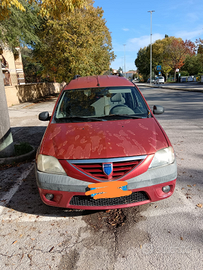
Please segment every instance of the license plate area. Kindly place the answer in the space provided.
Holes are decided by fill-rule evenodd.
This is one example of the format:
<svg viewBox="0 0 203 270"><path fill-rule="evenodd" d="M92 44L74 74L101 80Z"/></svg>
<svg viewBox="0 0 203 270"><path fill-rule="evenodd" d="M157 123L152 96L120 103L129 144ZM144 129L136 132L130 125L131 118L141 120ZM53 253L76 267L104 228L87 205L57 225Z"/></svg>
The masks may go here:
<svg viewBox="0 0 203 270"><path fill-rule="evenodd" d="M128 183L124 181L112 181L114 182L97 183L88 185L88 190L85 194L85 195L90 196L95 199L110 198L114 198L118 197L127 196L131 195L132 191L128 191L128 186L127 188Z"/></svg>

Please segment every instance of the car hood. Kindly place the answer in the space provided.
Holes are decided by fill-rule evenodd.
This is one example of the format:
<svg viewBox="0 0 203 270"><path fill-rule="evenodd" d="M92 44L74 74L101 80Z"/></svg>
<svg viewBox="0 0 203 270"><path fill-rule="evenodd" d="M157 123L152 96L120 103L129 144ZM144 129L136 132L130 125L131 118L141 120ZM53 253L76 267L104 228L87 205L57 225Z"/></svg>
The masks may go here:
<svg viewBox="0 0 203 270"><path fill-rule="evenodd" d="M50 123L47 128L41 146L40 153L46 155L54 156L59 159L87 159L120 157L133 156L152 154L159 150L168 146L167 141L160 127L154 118L148 118L144 119L132 119L111 121L72 123Z"/></svg>

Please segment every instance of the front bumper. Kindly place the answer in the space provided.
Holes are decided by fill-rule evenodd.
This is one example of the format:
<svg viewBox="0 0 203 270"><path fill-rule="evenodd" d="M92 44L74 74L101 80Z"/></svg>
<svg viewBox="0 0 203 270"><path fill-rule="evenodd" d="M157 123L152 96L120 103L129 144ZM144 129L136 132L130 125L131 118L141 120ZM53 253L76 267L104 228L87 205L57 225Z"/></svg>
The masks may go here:
<svg viewBox="0 0 203 270"><path fill-rule="evenodd" d="M107 209L121 208L134 206L156 201L170 197L174 191L177 175L177 165L176 162L167 166L151 169L144 173L131 179L125 180L128 184L128 190L132 190L132 195L123 197L108 199L97 199L97 200L85 195L85 193L90 182L88 182L72 178L68 176L50 174L41 172L36 169L36 175L40 196L43 202L48 205L53 206L67 208L96 210ZM162 191L162 187L166 186L170 185L170 190L167 194ZM48 193L55 195L52 200L49 200L44 196Z"/></svg>

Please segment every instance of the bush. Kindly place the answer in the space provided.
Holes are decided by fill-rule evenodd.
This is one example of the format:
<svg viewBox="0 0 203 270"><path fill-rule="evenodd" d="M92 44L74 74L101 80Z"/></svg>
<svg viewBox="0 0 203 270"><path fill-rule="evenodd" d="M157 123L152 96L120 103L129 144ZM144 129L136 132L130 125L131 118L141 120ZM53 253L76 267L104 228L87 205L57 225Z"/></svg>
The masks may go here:
<svg viewBox="0 0 203 270"><path fill-rule="evenodd" d="M180 71L182 77L183 76L189 76L189 72L187 71Z"/></svg>

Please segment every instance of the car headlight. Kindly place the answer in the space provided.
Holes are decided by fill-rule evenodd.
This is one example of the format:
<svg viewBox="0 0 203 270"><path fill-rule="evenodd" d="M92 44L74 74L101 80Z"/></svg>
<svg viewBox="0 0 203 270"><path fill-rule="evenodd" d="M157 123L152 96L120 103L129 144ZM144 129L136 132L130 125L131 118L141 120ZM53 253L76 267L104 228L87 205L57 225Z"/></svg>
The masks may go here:
<svg viewBox="0 0 203 270"><path fill-rule="evenodd" d="M150 168L158 167L161 166L168 165L174 162L175 160L175 156L174 151L172 147L168 147L168 148L163 149L156 152L152 161L149 167Z"/></svg>
<svg viewBox="0 0 203 270"><path fill-rule="evenodd" d="M54 174L59 174L66 175L66 173L60 163L59 163L58 159L52 156L48 156L40 154L39 153L37 160L37 168L39 171Z"/></svg>

